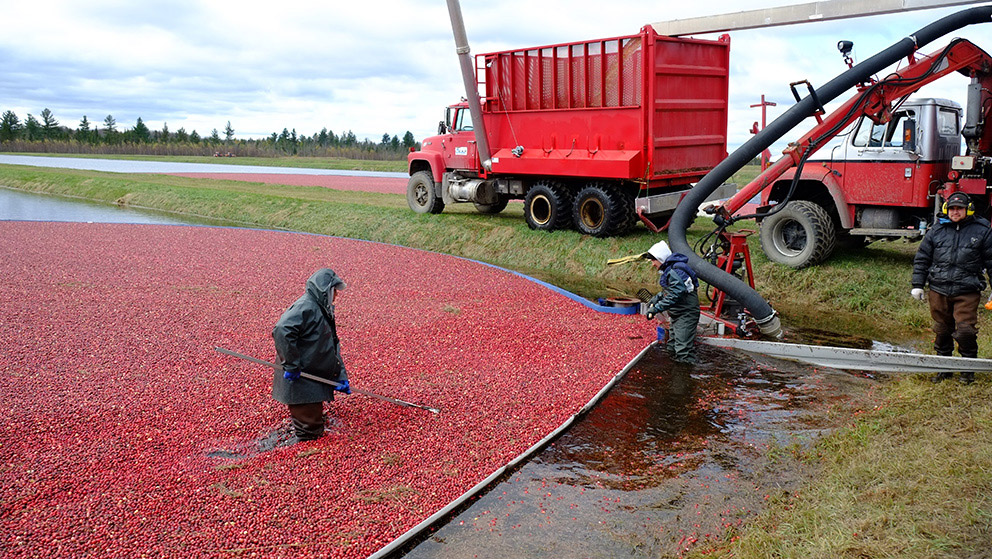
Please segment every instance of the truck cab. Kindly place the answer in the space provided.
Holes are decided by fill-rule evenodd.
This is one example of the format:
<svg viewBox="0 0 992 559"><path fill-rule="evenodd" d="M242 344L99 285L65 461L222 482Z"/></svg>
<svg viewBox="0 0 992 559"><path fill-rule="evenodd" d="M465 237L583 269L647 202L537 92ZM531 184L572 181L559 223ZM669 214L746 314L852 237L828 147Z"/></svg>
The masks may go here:
<svg viewBox="0 0 992 559"><path fill-rule="evenodd" d="M935 216L937 193L951 170L952 159L960 154L962 143L961 129L962 107L947 99L921 98L905 102L884 122L875 122L866 116L858 119L819 152L824 156L809 159L802 168L797 185L790 198L789 194L796 171L795 167L783 174L772 187L762 192L762 207L768 209L784 201L788 206L761 220L763 249L771 260L795 267L803 267L820 262L832 252L838 241L859 246L874 241L901 238L920 240Z"/></svg>

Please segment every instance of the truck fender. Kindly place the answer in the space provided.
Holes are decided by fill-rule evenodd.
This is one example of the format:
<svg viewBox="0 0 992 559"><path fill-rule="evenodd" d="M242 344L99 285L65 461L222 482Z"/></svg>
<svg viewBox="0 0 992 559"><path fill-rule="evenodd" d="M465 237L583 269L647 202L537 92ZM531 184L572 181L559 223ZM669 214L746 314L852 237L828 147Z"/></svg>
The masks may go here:
<svg viewBox="0 0 992 559"><path fill-rule="evenodd" d="M820 183L831 197L838 215L840 228L851 229L854 225L853 207L848 204L840 180L842 176L826 166L810 165L803 169L800 179L805 182L811 182ZM778 182L790 182L796 173L793 169L782 175Z"/></svg>
<svg viewBox="0 0 992 559"><path fill-rule="evenodd" d="M412 153L408 159L408 173L412 176L415 172L427 170L431 172L434 181L436 185L442 182L445 167L441 153L423 152L417 153Z"/></svg>

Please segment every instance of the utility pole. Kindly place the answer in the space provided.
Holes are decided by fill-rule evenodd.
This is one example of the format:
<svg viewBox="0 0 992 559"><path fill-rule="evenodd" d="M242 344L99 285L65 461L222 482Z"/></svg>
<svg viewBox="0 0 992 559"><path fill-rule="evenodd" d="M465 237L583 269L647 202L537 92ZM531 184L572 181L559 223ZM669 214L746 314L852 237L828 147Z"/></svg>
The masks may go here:
<svg viewBox="0 0 992 559"><path fill-rule="evenodd" d="M767 107L776 106L775 102L766 101L764 93L761 96L761 103L750 105L751 108L761 107L761 129L764 129L766 125ZM770 153L768 149L762 150L761 159L761 170L763 171L767 168L770 158ZM759 130L757 121L755 122L752 128L752 133L757 134Z"/></svg>

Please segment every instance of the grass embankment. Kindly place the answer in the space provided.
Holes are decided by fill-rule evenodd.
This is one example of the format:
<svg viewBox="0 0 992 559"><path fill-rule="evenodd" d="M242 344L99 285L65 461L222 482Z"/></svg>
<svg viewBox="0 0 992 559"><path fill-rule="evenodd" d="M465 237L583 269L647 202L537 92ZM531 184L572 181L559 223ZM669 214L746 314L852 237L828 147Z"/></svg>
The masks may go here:
<svg viewBox="0 0 992 559"><path fill-rule="evenodd" d="M979 557L988 550L992 509L989 501L992 466L992 383L981 374L977 383L964 388L955 382L934 387L920 375L882 384L881 406L854 419L850 427L828 437L810 449L795 449L806 459L820 465L820 475L796 496L777 500L762 518L748 526L738 540L715 554L740 557ZM440 216L411 213L403 196L228 181L0 166L0 185L32 192L76 196L101 201L211 217L264 228L281 228L392 243L473 258L533 275L591 297L631 295L640 287L655 288L656 275L645 265L604 266L607 259L642 252L659 239L642 228L622 238L595 239L570 231L548 234L529 230L522 217L522 205L513 204L499 216L479 216L471 205L449 206ZM787 327L819 328L929 349L928 309L907 296L914 244L882 243L834 257L826 264L799 272L767 262L754 235L750 239L758 289L782 315ZM982 311L981 356L992 356L991 327ZM690 232L690 242L713 229L708 220L699 219ZM755 170L749 168L736 182L745 183Z"/></svg>
<svg viewBox="0 0 992 559"><path fill-rule="evenodd" d="M890 558L918 559L991 557L992 536L992 385L986 380L963 388L955 381L935 386L921 376L883 384L879 407L856 418L851 424L806 449L793 449L801 459L817 467L817 475L795 494L777 496L756 521L749 522L735 540L715 549L695 550L689 558L781 559Z"/></svg>

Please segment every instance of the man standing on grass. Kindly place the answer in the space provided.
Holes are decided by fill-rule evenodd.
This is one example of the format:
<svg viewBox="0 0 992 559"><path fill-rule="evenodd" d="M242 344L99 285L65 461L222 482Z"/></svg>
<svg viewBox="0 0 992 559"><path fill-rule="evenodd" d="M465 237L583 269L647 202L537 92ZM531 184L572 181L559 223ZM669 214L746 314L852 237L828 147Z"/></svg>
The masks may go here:
<svg viewBox="0 0 992 559"><path fill-rule="evenodd" d="M937 355L952 356L956 339L959 353L962 357L976 358L978 353L977 334L977 311L986 276L992 268L992 232L989 221L974 215L974 204L965 192L955 192L948 197L943 208L944 217L940 217L923 239L914 260L911 296L921 301L928 300L933 321L933 330L935 334L934 348ZM961 383L968 384L974 381L974 373L962 372ZM953 373L940 373L931 380L938 383L951 377ZM924 293L924 288L929 283L929 294Z"/></svg>
<svg viewBox="0 0 992 559"><path fill-rule="evenodd" d="M330 268L324 268L314 273L307 282L305 293L282 314L272 332L282 374L276 368L273 380L273 398L288 406L296 437L301 441L314 440L322 436L324 431L323 401L333 401L335 391L351 394L347 374L340 353L340 346L334 319L334 301L339 293L347 286ZM300 377L301 371L340 384L336 388Z"/></svg>

